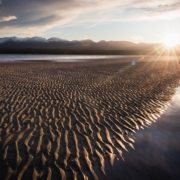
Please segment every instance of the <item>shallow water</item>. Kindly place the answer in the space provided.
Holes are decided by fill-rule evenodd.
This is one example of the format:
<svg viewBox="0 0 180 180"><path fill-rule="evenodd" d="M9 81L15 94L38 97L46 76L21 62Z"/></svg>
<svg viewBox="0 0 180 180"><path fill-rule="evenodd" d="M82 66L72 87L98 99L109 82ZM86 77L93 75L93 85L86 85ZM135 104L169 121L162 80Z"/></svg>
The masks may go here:
<svg viewBox="0 0 180 180"><path fill-rule="evenodd" d="M131 57L129 56L111 55L34 55L28 54L30 55L16 54L0 54L0 62L4 62L20 61L37 60L57 61L60 62L73 62L85 60L102 59L107 59L111 58L112 59L126 57Z"/></svg>
<svg viewBox="0 0 180 180"><path fill-rule="evenodd" d="M134 143L135 150L131 150L126 154L124 162L120 162L116 163L115 167L108 173L108 177L115 179L141 180L141 179L145 180L156 179L171 179L176 180L180 179L180 140L179 142L180 136L180 87L178 87L174 96L173 97L167 110L159 119L159 120L150 127L146 129L139 131L135 136L135 145Z"/></svg>
<svg viewBox="0 0 180 180"><path fill-rule="evenodd" d="M176 90L176 92L172 99L172 100L171 104L166 113L168 116L168 114L177 113L180 111L180 85Z"/></svg>
<svg viewBox="0 0 180 180"><path fill-rule="evenodd" d="M93 60L112 59L110 60L117 59L123 59L130 60L132 63L132 65L135 65L138 60L145 61L149 60L152 61L156 60L161 61L161 60L165 61L168 60L172 60L179 61L180 59L180 57L178 56L160 56L162 57L151 55L145 55L147 56L141 55L59 55L41 54L0 54L0 62L5 62L24 61L47 61L66 62L85 62L89 60Z"/></svg>

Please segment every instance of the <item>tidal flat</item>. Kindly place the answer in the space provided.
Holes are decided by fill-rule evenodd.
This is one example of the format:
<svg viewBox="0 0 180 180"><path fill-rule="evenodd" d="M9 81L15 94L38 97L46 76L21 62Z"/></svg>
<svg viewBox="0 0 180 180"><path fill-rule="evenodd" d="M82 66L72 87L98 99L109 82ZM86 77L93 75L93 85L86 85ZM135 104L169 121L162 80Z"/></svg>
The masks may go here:
<svg viewBox="0 0 180 180"><path fill-rule="evenodd" d="M174 60L166 58L158 60L152 58L148 59L144 58L124 58L93 60L88 60L84 62L30 61L4 62L0 64L0 163L1 179L90 179L110 179L109 171L109 167L114 168L116 164L125 162L130 150L136 150L135 139L137 133L143 129L147 129L157 122L166 110L172 97L180 81L180 64L178 59ZM121 171L116 171L117 174L112 173L112 178L121 177Z"/></svg>

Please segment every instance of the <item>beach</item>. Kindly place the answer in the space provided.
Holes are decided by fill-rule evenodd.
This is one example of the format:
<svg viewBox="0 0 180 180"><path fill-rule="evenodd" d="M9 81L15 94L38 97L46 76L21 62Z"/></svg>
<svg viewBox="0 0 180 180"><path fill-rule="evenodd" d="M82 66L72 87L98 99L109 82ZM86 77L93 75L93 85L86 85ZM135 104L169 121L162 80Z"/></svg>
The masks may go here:
<svg viewBox="0 0 180 180"><path fill-rule="evenodd" d="M180 115L179 108L180 110L180 87L178 87L170 102L169 103L168 107L165 112L161 116L161 117L157 119L156 123L149 127L139 131L133 136L135 142L134 149L130 149L125 155L124 160L126 161L116 162L116 164L113 168L109 168L106 179L110 179L111 178L115 179L132 180L144 179L148 180L153 179L178 180L180 177L179 166L180 168L180 141L179 143L180 132L179 134L180 123L179 119Z"/></svg>
<svg viewBox="0 0 180 180"><path fill-rule="evenodd" d="M0 63L0 151L1 149L0 166L2 179L78 179L111 179L111 172L113 178L119 178L121 171L116 171L118 162L124 164L128 156L128 151L136 151L136 137L139 131L147 129L157 123L159 119L167 110L171 100L180 82L180 68L179 59L172 60L172 58L144 58L124 58L93 60L70 62L44 61L26 61L6 62Z"/></svg>

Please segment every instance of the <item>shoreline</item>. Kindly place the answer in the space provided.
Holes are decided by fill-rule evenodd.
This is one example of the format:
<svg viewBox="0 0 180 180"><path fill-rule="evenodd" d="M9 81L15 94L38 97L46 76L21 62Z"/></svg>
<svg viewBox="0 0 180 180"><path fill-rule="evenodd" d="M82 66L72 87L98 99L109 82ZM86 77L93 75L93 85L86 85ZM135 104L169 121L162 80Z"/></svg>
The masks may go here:
<svg viewBox="0 0 180 180"><path fill-rule="evenodd" d="M179 173L180 165L180 141L179 143L180 133L179 129L180 127L180 123L179 119L180 115L180 86L178 86L175 93L170 101L167 109L158 120L149 127L139 131L134 135L134 149L129 149L124 158L124 162L117 162L114 168L109 171L107 180L110 176L114 179L133 180L147 180L154 179L159 180L163 178L164 179L178 180L180 177L180 171Z"/></svg>

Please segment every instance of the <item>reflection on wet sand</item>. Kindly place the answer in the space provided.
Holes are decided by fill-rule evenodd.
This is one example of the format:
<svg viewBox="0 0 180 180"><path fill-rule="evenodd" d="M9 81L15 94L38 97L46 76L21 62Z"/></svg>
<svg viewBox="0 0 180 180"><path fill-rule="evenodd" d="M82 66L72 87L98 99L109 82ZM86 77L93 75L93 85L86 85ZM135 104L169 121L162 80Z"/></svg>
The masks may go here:
<svg viewBox="0 0 180 180"><path fill-rule="evenodd" d="M180 114L180 87L176 89L176 93L173 97L167 110L151 127L145 129L138 132L134 135L135 144L134 145L135 149L133 151L132 149L127 153L125 155L125 162L117 162L113 168L108 171L106 179L110 179L111 178L115 179L132 180L143 180L158 179L176 180L180 179L180 140L179 142L180 134L180 120L179 122Z"/></svg>

